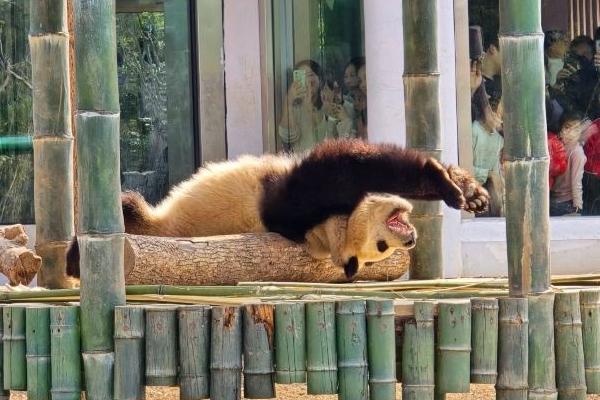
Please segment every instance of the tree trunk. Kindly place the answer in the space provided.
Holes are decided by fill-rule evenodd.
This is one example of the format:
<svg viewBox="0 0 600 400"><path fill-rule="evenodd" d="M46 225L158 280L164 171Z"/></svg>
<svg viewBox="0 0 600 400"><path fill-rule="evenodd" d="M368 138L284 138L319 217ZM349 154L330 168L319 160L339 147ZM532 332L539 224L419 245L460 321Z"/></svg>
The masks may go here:
<svg viewBox="0 0 600 400"><path fill-rule="evenodd" d="M194 238L176 238L130 235L126 235L125 248L125 277L127 285L152 284L177 285L232 285L246 281L323 282L347 282L343 269L333 265L329 259L315 260L306 251L303 246L295 244L274 233L249 234ZM408 270L409 256L407 252L397 251L387 259L364 268L358 273L357 280L395 280Z"/></svg>

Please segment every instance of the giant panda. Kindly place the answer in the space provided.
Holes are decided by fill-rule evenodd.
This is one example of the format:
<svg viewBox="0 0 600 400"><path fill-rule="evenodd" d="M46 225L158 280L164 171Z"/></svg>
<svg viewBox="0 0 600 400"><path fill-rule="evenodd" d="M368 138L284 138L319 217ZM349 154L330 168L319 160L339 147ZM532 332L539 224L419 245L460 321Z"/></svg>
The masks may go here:
<svg viewBox="0 0 600 400"><path fill-rule="evenodd" d="M456 166L445 166L435 159L415 150L402 148L392 144L376 144L357 139L329 139L318 144L309 151L299 155L281 155L243 156L235 160L207 164L189 179L174 187L163 201L155 207L149 205L137 192L122 193L122 206L126 233L142 235L186 237L258 232L275 232L292 241L303 243L330 224L341 226L345 229L345 241L351 238L364 249L365 243L377 245L378 239L369 235L374 230L361 228L352 232L352 226L362 226L358 223L348 224L352 216L360 215L361 205L374 209L379 204L391 201L401 202L402 206L394 208L397 216L394 223L403 237L409 237L403 247L411 248L416 237L412 238L413 227L408 224L405 200L442 200L450 207L478 213L486 210L489 200L488 192L465 170ZM336 261L350 279L369 259L357 260L358 254L348 254L357 248L351 247L335 254ZM67 253L67 275L79 277L79 257L76 237ZM378 252L389 255L390 243L380 243ZM316 255L314 240L308 241Z"/></svg>

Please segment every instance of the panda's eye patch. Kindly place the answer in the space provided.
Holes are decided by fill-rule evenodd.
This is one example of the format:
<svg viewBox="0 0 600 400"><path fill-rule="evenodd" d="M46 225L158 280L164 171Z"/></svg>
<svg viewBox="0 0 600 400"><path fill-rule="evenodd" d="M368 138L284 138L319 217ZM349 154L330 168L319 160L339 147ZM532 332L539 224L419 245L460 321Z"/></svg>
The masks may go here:
<svg viewBox="0 0 600 400"><path fill-rule="evenodd" d="M389 247L386 241L385 240L381 240L377 242L377 249L381 252L385 252Z"/></svg>

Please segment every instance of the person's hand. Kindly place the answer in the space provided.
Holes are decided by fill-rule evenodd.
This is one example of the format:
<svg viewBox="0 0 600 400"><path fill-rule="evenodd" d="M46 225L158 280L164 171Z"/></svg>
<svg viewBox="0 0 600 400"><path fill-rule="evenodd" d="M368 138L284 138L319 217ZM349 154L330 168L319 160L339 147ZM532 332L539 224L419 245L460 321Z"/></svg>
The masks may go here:
<svg viewBox="0 0 600 400"><path fill-rule="evenodd" d="M338 120L339 121L346 121L350 119L350 118L344 107L342 105L335 103L329 103L327 107L326 111L328 115Z"/></svg>
<svg viewBox="0 0 600 400"><path fill-rule="evenodd" d="M560 80L568 78L568 77L577 72L577 68L572 65L567 65L557 73L557 81Z"/></svg>

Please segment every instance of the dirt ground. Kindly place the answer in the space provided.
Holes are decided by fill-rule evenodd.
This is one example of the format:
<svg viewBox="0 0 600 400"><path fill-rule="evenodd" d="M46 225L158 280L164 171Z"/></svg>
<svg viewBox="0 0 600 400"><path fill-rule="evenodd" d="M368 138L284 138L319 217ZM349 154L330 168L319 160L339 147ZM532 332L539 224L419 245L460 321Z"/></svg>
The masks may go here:
<svg viewBox="0 0 600 400"><path fill-rule="evenodd" d="M301 384L295 384L291 385L276 385L277 400L337 400L337 396L333 395L313 396L306 395L306 386ZM450 394L446 396L447 400L495 400L495 392L492 385L471 385L471 393L467 394ZM153 387L147 389L146 400L179 400L179 388L163 388ZM25 400L26 396L24 392L11 392L10 400ZM588 395L587 400L600 400L600 395ZM397 399L401 399L401 385L397 385Z"/></svg>

